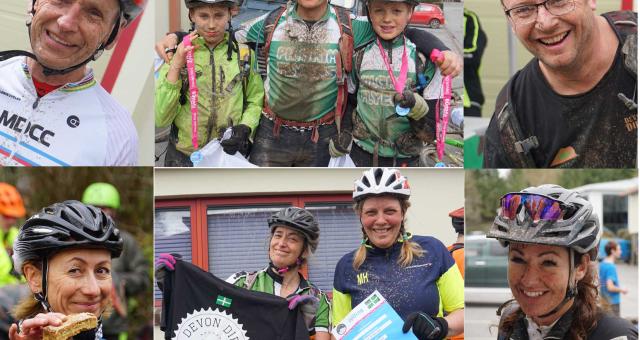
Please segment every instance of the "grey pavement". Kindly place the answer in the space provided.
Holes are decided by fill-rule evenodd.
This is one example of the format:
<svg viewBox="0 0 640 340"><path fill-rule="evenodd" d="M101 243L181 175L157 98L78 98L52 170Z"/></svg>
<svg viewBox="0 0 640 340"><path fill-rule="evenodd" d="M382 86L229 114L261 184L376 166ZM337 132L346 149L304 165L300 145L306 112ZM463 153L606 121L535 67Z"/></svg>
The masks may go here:
<svg viewBox="0 0 640 340"><path fill-rule="evenodd" d="M478 288L471 290L465 289L465 299L467 302L465 309L465 339L483 340L496 339L497 333L497 326L499 318L496 314L496 310L503 301L486 301L488 295L495 295L495 289L483 289ZM625 264L618 264L617 267L621 286L629 290L628 294L622 296L621 309L621 316L630 320L638 320L638 267ZM482 302L481 304L469 302L470 301Z"/></svg>

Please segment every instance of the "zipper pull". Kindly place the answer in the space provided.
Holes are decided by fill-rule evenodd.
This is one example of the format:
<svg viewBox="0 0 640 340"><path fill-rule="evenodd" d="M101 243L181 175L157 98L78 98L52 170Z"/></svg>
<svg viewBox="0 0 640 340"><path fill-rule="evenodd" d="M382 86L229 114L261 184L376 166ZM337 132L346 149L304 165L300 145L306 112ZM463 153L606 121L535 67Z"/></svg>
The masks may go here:
<svg viewBox="0 0 640 340"><path fill-rule="evenodd" d="M39 102L41 98L41 97L38 96L35 102L33 103L32 108L35 109L38 107Z"/></svg>

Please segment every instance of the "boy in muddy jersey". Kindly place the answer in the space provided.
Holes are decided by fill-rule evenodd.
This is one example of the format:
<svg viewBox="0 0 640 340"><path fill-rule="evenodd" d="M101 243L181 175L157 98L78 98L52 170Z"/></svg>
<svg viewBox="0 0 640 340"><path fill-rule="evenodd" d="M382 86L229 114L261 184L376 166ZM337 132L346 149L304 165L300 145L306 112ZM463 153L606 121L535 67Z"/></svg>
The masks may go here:
<svg viewBox="0 0 640 340"><path fill-rule="evenodd" d="M429 109L421 91L413 92L414 88L436 87L435 91L428 89L426 93L438 94L437 88L441 81L435 65L416 50L416 45L404 36L404 30L408 24L414 7L418 3L413 0L370 0L367 4L369 19L376 34L376 39L357 52L354 57L355 72L351 73L352 88L357 94L357 107L353 115L353 130L354 142L350 154L356 166L360 167L379 166L418 166L420 153L423 143L434 141L433 119L428 124L427 113ZM425 75L419 82L418 74Z"/></svg>

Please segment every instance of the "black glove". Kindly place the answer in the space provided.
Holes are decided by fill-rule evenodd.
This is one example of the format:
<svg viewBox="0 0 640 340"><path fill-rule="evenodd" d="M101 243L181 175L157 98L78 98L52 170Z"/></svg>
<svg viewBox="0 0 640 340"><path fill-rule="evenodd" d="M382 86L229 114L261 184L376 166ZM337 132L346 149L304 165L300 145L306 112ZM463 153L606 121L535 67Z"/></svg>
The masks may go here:
<svg viewBox="0 0 640 340"><path fill-rule="evenodd" d="M246 156L248 153L250 145L249 137L252 130L247 126L243 124L239 124L232 127L232 136L228 139L221 141L221 145L223 149L227 154L232 155L239 151L242 155Z"/></svg>
<svg viewBox="0 0 640 340"><path fill-rule="evenodd" d="M443 339L447 336L448 328L448 323L443 317L432 317L422 312L414 312L409 315L405 321L402 329L403 333L407 333L409 329L413 329L413 332L419 340L438 340Z"/></svg>
<svg viewBox="0 0 640 340"><path fill-rule="evenodd" d="M406 108L412 109L415 106L416 102L413 92L409 90L406 90L401 94L396 93L394 96L394 104L397 105L399 104L401 107Z"/></svg>

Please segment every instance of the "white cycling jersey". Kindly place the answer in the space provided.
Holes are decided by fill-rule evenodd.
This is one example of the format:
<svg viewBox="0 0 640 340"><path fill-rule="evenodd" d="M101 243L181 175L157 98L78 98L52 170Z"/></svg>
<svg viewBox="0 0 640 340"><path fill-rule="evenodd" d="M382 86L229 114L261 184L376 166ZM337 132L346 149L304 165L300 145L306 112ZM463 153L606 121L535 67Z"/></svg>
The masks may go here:
<svg viewBox="0 0 640 340"><path fill-rule="evenodd" d="M24 57L15 57L0 63L0 164L7 166L124 166L137 164L137 133L129 112L115 101L94 79L91 69L80 82L69 83L39 98L38 97Z"/></svg>

